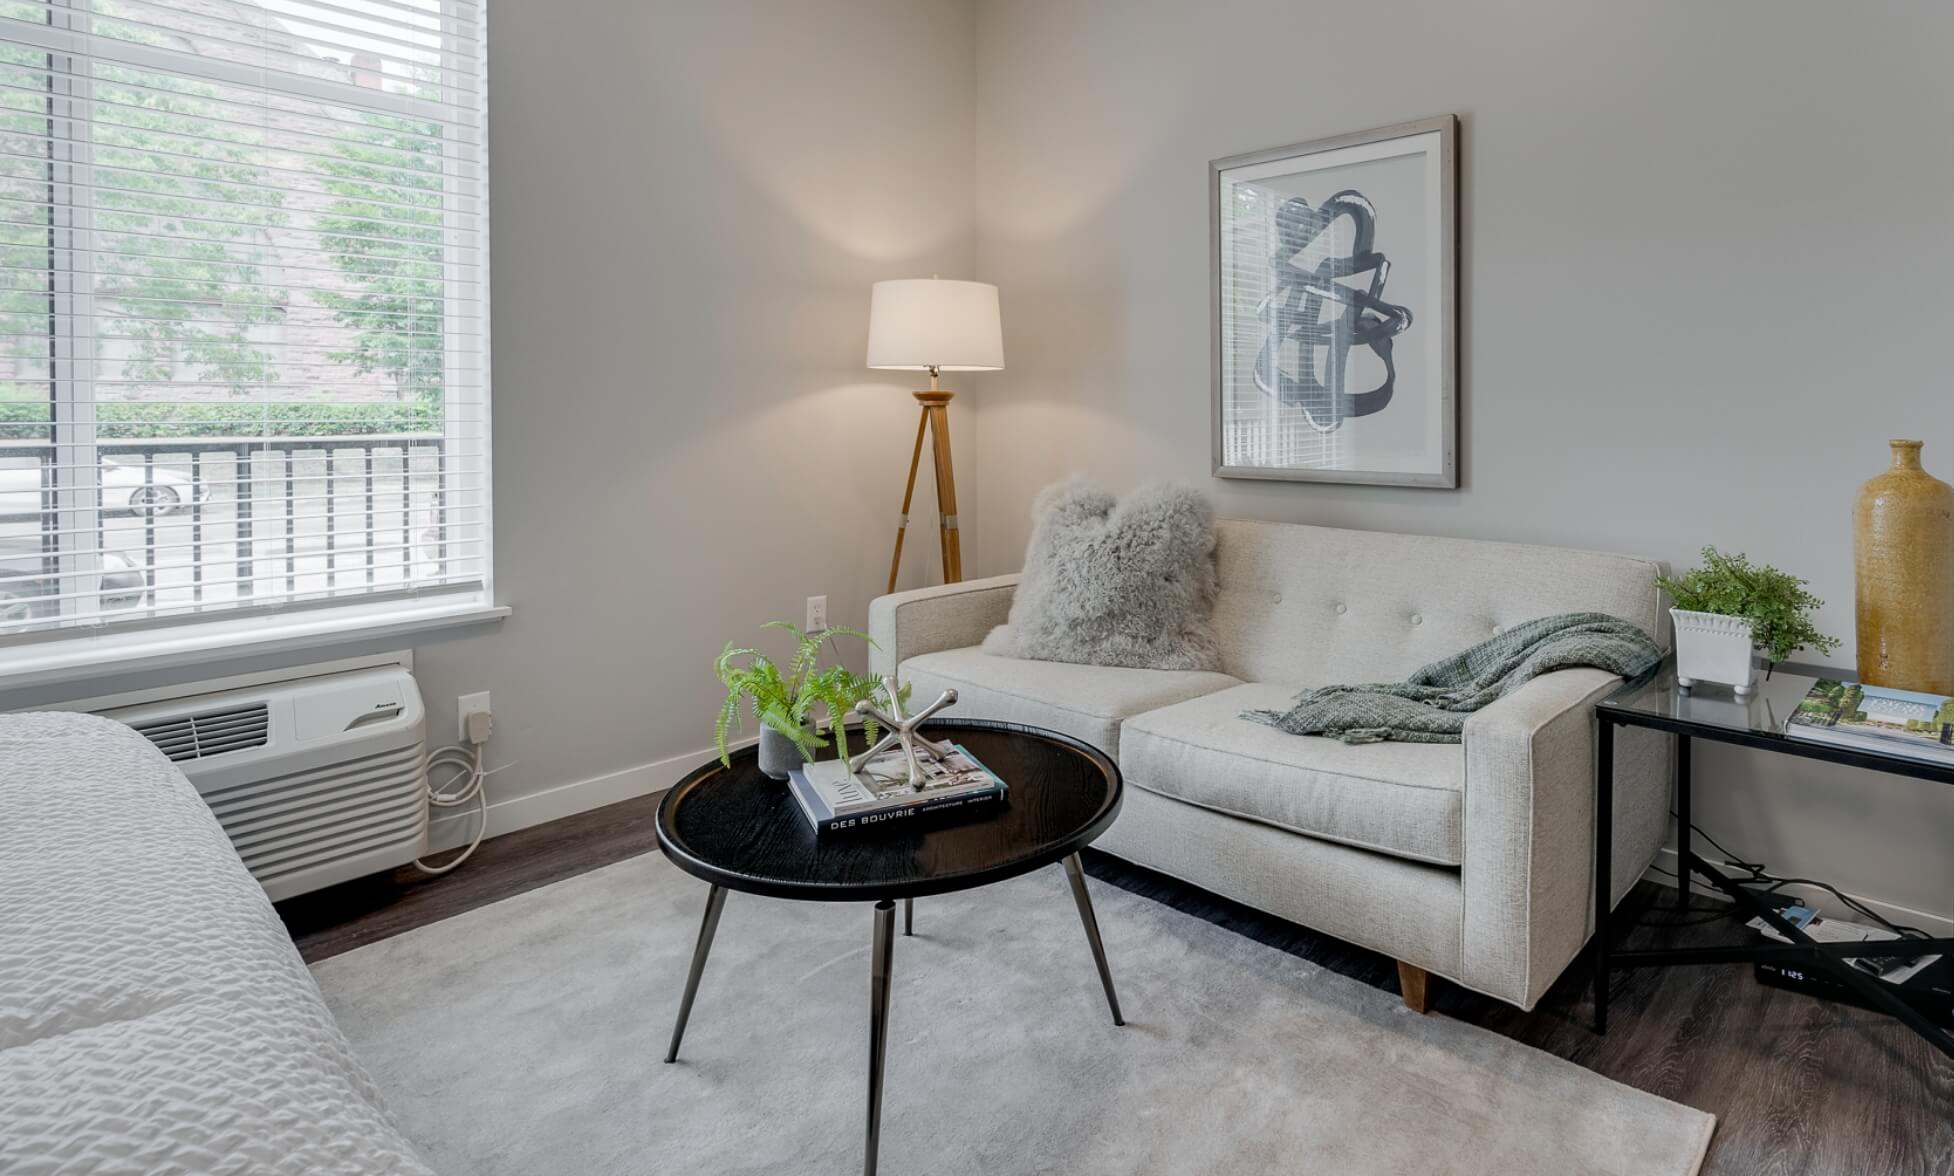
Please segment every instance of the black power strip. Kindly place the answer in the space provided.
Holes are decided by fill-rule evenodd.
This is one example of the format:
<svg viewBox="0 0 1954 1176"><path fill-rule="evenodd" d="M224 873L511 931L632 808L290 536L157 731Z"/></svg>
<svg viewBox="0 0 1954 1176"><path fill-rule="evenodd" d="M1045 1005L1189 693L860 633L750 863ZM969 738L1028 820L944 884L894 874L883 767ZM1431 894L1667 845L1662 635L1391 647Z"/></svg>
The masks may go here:
<svg viewBox="0 0 1954 1176"><path fill-rule="evenodd" d="M1822 880L1782 878L1768 873L1762 864L1739 859L1713 837L1692 822L1691 828L1725 856L1725 865L1749 873L1753 896L1765 905L1781 910L1803 901L1780 888L1801 883L1826 890L1856 914L1902 936L1925 937L1926 932L1892 923ZM1869 978L1888 985L1891 991L1934 1023L1954 1031L1954 956L1945 955L1898 985L1869 972ZM1857 991L1797 963L1758 962L1753 965L1755 978L1763 984L1865 1008L1870 1007Z"/></svg>
<svg viewBox="0 0 1954 1176"><path fill-rule="evenodd" d="M1954 959L1944 956L1899 985L1889 985L1893 993L1938 1025L1954 1031ZM1753 965L1756 979L1764 984L1861 1007L1869 1007L1857 992L1823 975L1813 973L1798 963L1759 962Z"/></svg>

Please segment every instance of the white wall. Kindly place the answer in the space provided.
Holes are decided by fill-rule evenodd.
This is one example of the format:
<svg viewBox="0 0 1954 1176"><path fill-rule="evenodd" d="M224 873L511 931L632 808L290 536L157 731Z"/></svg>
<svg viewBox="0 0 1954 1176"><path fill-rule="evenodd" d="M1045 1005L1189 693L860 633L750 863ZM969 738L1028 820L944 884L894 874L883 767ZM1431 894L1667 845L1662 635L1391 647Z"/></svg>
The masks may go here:
<svg viewBox="0 0 1954 1176"><path fill-rule="evenodd" d="M1943 6L1566 2L1331 4L1299 0L985 0L977 6L977 274L1003 289L1009 367L981 389L982 540L973 575L1017 567L1036 488L1077 468L1122 487L1161 476L1205 487L1226 515L1616 549L1686 564L1706 542L1806 575L1826 602L1821 627L1851 638L1850 506L1857 486L1884 466L1887 437L1925 437L1928 468L1954 480L1954 400L1946 344L1954 250L1950 217L1953 11ZM1209 477L1208 159L1450 111L1461 115L1461 489L1456 492L1218 481ZM1699 821L1735 849L1917 911L1954 915L1954 789L1708 748L1698 755Z"/></svg>

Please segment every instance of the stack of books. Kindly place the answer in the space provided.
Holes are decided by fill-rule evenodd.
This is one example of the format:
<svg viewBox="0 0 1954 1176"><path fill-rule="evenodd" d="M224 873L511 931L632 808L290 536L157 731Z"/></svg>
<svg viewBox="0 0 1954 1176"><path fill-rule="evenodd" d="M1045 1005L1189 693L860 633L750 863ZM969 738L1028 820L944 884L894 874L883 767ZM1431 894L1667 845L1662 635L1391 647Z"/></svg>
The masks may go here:
<svg viewBox="0 0 1954 1176"><path fill-rule="evenodd" d="M961 810L976 815L1006 801L1008 790L1004 782L961 745L952 745L954 754L941 761L918 755L926 777L920 790L910 785L907 759L899 746L868 761L859 772L849 773L845 759L802 764L791 771L788 785L805 817L819 834L881 827L919 817Z"/></svg>
<svg viewBox="0 0 1954 1176"><path fill-rule="evenodd" d="M1819 679L1785 724L1786 736L1954 766L1954 698L1836 680Z"/></svg>

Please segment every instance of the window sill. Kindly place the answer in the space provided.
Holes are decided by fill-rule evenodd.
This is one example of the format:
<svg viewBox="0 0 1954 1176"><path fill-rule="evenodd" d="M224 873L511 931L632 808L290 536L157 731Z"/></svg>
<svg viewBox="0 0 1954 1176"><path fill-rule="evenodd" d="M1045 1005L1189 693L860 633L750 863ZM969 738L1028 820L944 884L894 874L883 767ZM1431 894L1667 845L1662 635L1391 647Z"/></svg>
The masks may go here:
<svg viewBox="0 0 1954 1176"><path fill-rule="evenodd" d="M5 691L234 660L495 623L510 615L512 609L469 599L314 611L283 616L265 616L143 631L108 630L12 649L0 648L0 689Z"/></svg>

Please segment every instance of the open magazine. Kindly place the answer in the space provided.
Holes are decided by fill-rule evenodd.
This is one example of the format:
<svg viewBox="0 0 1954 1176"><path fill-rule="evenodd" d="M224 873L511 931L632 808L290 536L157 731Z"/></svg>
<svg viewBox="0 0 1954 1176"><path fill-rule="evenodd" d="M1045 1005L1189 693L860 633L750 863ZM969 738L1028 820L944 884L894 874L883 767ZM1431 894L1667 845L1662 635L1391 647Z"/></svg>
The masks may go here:
<svg viewBox="0 0 1954 1176"><path fill-rule="evenodd" d="M1785 724L1786 736L1954 766L1954 698L1821 678L1814 685Z"/></svg>

